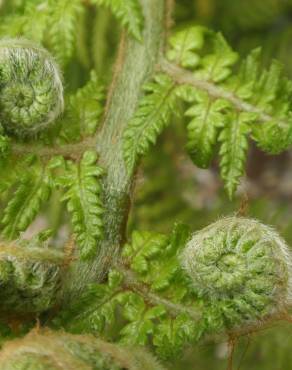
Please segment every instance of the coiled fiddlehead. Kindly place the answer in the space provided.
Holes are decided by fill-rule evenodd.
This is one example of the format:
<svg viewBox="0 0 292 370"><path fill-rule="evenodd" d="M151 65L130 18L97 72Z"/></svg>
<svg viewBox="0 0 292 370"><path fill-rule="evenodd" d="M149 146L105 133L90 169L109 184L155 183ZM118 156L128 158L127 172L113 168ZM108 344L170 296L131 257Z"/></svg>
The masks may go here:
<svg viewBox="0 0 292 370"><path fill-rule="evenodd" d="M31 135L45 128L57 118L63 110L63 88L59 69L52 57L45 49L26 40L22 39L5 39L0 41L0 121L7 133L11 133L17 136Z"/></svg>
<svg viewBox="0 0 292 370"><path fill-rule="evenodd" d="M186 272L191 279L193 287L198 294L214 306L219 305L229 325L241 324L249 322L254 323L267 316L280 312L290 300L292 276L291 265L291 256L285 243L273 229L260 223L256 220L236 217L230 217L217 221L194 235L187 245L181 256L181 261Z"/></svg>
<svg viewBox="0 0 292 370"><path fill-rule="evenodd" d="M56 303L63 273L62 269L64 264L64 253L41 245L26 246L15 243L8 244L1 242L0 245L0 317L4 317L20 314L24 315L30 313L40 313L54 306Z"/></svg>
<svg viewBox="0 0 292 370"><path fill-rule="evenodd" d="M162 370L162 368L151 355L140 349L129 349L108 343L89 335L72 335L62 332L54 332L47 330L42 330L41 332L31 331L26 337L6 343L3 349L0 353L0 366L2 370L68 370L70 369L87 370Z"/></svg>

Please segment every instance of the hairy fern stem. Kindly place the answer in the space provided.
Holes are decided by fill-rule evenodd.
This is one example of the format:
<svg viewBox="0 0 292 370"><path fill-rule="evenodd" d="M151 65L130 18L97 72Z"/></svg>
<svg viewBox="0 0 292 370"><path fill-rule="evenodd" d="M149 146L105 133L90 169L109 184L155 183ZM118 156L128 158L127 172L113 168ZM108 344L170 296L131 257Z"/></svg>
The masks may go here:
<svg viewBox="0 0 292 370"><path fill-rule="evenodd" d="M137 107L143 85L153 72L158 61L161 49L165 43L163 39L165 19L165 0L141 0L145 21L143 37L143 44L127 36L122 41L115 68L116 71L110 91L103 125L98 135L97 145L100 157L99 163L108 170L103 183L103 192L104 204L106 211L104 216L105 232L105 238L99 246L99 252L94 261L85 262L77 260L71 267L64 295L64 302L69 302L76 298L88 283L102 279L112 263L117 257L122 243L125 237L125 229L133 183L133 176L128 174L124 162L122 144L123 132L129 120L133 115Z"/></svg>

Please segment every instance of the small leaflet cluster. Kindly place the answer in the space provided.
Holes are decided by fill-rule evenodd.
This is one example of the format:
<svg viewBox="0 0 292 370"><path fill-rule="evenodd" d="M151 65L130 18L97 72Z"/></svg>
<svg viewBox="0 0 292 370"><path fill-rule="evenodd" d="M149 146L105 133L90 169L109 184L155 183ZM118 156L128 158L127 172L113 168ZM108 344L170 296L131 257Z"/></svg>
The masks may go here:
<svg viewBox="0 0 292 370"><path fill-rule="evenodd" d="M156 233L135 231L132 235L131 243L126 244L123 250L123 262L109 272L107 284L92 284L75 307L69 311L65 311L55 320L56 326L62 325L72 332L91 332L111 338L111 328L119 327L118 322L123 318L123 324L117 335L120 343L130 345L153 345L156 351L161 357L168 358L179 354L186 343L198 339L204 330L202 325L197 325L193 316L196 308L200 305L199 301L195 303L194 295L189 288L189 284L179 265L177 254L184 246L189 235L188 228L183 225L177 225L171 237Z"/></svg>

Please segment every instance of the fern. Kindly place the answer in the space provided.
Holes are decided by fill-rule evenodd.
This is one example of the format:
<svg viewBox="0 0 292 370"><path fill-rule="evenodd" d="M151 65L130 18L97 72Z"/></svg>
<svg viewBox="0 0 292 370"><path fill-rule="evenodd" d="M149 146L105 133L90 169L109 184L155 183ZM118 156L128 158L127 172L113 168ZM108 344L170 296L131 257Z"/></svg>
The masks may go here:
<svg viewBox="0 0 292 370"><path fill-rule="evenodd" d="M141 8L138 0L126 0L128 1L120 0L92 0L92 2L98 5L105 6L109 8L116 17L128 30L136 39L141 41L142 37L142 26L143 20Z"/></svg>
<svg viewBox="0 0 292 370"><path fill-rule="evenodd" d="M146 93L145 97L141 101L139 107L134 117L129 123L124 135L124 157L129 172L131 172L139 157L146 153L151 145L156 142L157 137L169 122L169 120L175 107L176 99L176 86L170 78L164 75L157 75L153 82L147 84L144 89Z"/></svg>
<svg viewBox="0 0 292 370"><path fill-rule="evenodd" d="M85 259L95 255L97 248L97 244L102 236L102 218L103 210L100 198L101 187L98 179L103 173L102 169L96 165L97 157L94 152L86 151L78 164L71 161L65 161L65 172L57 180L57 185L67 190L63 197L63 201L67 201L67 207L68 211L71 215L71 219L78 246L79 245L81 257Z"/></svg>

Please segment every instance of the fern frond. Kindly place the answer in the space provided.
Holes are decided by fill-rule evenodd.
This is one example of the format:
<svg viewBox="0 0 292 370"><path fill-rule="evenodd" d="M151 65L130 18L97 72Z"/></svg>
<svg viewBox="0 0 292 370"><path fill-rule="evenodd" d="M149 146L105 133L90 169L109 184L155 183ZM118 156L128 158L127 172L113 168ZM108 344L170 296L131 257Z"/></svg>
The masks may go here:
<svg viewBox="0 0 292 370"><path fill-rule="evenodd" d="M76 39L76 24L78 20L78 17L83 10L81 0L65 0L61 1L57 0L50 0L49 4L50 10L50 15L48 27L49 27L50 45L52 51L61 65L66 65L66 64L72 56L75 48L74 44Z"/></svg>
<svg viewBox="0 0 292 370"><path fill-rule="evenodd" d="M110 9L116 18L120 21L122 25L126 27L130 33L138 40L142 40L142 30L143 18L141 8L138 0L126 0L128 1L120 0L92 0L92 2L98 4L96 5L105 6Z"/></svg>
<svg viewBox="0 0 292 370"><path fill-rule="evenodd" d="M100 197L101 187L98 178L103 174L103 170L96 165L97 156L94 152L86 151L81 160L77 163L70 161L66 161L65 166L65 173L57 179L57 185L67 190L62 199L67 202L67 209L71 216L71 220L77 243L80 249L80 254L83 259L89 258L95 254L97 250L97 244L103 235L102 218L103 210Z"/></svg>
<svg viewBox="0 0 292 370"><path fill-rule="evenodd" d="M52 182L49 165L44 165L34 158L32 158L32 163L27 163L28 167L20 173L19 183L16 184L16 189L4 210L1 222L3 226L2 235L7 239L11 240L17 238L21 232L25 230L31 223L40 210L42 205L49 199L51 192Z"/></svg>
<svg viewBox="0 0 292 370"><path fill-rule="evenodd" d="M283 77L282 66L277 62L273 62L268 70L261 66L261 53L259 49L255 50L236 66L238 55L230 47L221 34L216 34L198 27L190 27L173 36L170 41L170 48L168 55L176 64L172 64L167 61L162 61L162 70L179 86L177 95L190 105L185 114L195 118L188 124L188 141L187 148L195 164L206 169L211 161L216 143L220 142L221 174L230 197L234 194L240 178L244 172L244 165L247 153L248 137L252 137L260 148L266 152L274 154L279 153L288 148L292 143L292 107L291 103L292 93L292 82ZM196 40L189 38L190 33Z"/></svg>
<svg viewBox="0 0 292 370"><path fill-rule="evenodd" d="M129 122L124 134L123 148L125 161L129 172L131 172L139 157L147 152L151 144L155 143L158 136L168 124L175 107L176 101L176 84L166 75L160 74L155 77L154 81L145 85L145 90L146 94L142 99L135 115Z"/></svg>

